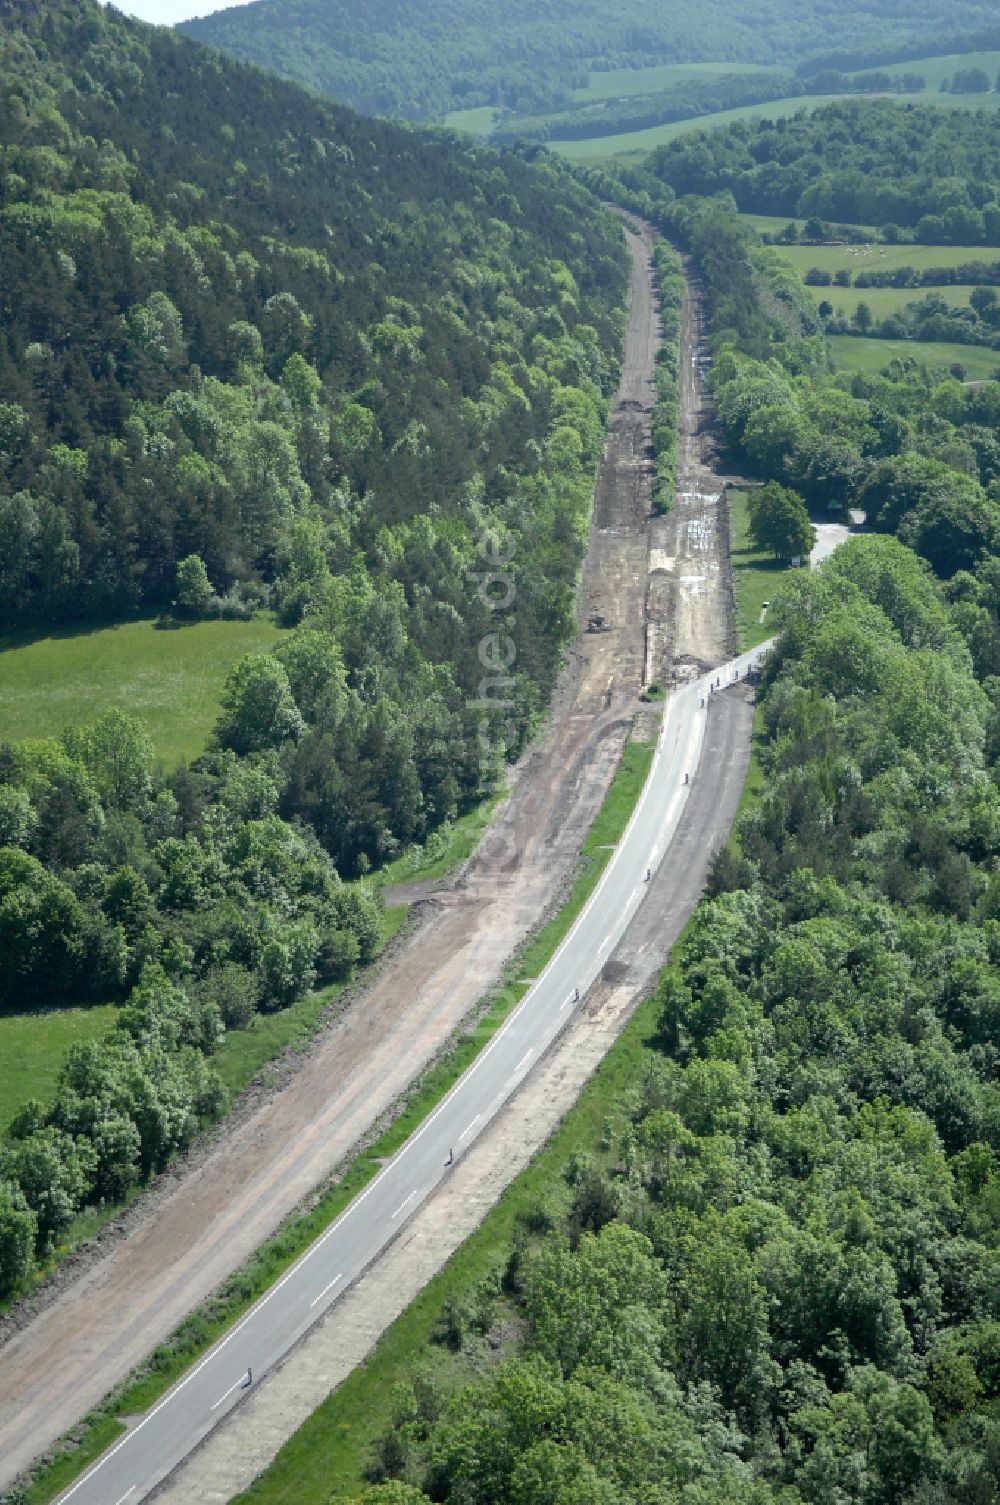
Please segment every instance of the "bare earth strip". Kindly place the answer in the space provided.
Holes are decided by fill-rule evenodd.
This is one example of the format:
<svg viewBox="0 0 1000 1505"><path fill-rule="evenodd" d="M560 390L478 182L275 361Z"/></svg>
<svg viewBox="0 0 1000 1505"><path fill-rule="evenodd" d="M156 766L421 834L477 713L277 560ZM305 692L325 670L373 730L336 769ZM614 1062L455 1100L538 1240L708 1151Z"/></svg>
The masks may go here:
<svg viewBox="0 0 1000 1505"><path fill-rule="evenodd" d="M291 1435L370 1352L382 1334L480 1223L565 1115L649 988L700 895L712 851L725 839L739 802L749 754L752 711L742 690L735 688L713 698L699 773L668 856L658 871L651 892L583 1006L525 1084L460 1160L447 1180L408 1223L397 1240L286 1360L153 1495L159 1505L219 1505L250 1486Z"/></svg>
<svg viewBox="0 0 1000 1505"><path fill-rule="evenodd" d="M644 603L649 545L649 421L652 364L658 339L647 239L628 234L632 265L630 316L622 381L595 496L594 523L584 574L585 597L610 622L610 631L581 637L558 688L549 730L516 773L510 799L489 830L460 884L438 901L430 918L319 1039L295 1075L263 1105L239 1115L122 1221L118 1239L107 1239L6 1324L0 1356L0 1487L5 1486L93 1406L271 1233L286 1215L340 1163L399 1099L415 1075L435 1056L498 976L506 959L545 913L556 904L615 770L633 716L644 663Z"/></svg>
<svg viewBox="0 0 1000 1505"><path fill-rule="evenodd" d="M393 1244L266 1381L247 1398L154 1494L159 1505L219 1505L250 1486L298 1427L374 1347L380 1336L478 1225L565 1115L653 982L701 895L712 853L725 840L735 816L749 762L753 714L745 689L737 685L710 699L706 738L694 785L679 826L649 894L582 1007L514 1097L457 1163L454 1171L407 1224ZM657 525L661 554L650 554L649 588L660 604L659 627L651 633L654 673L685 675L694 663L710 664L724 658L731 631L727 523L722 506L722 485L711 468L710 407L700 379L700 306L695 288L685 304L677 508ZM661 569L664 554L671 560L671 570Z"/></svg>

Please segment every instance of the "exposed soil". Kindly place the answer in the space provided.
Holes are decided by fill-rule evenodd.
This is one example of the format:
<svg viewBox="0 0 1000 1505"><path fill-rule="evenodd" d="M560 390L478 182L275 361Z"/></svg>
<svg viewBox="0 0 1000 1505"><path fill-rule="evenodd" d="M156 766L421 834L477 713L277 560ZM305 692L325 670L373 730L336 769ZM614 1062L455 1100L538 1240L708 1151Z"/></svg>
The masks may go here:
<svg viewBox="0 0 1000 1505"><path fill-rule="evenodd" d="M250 1486L296 1429L371 1351L385 1330L479 1224L563 1118L657 976L702 893L712 854L726 837L735 816L749 762L753 716L750 692L739 683L712 697L699 769L667 859L658 867L649 894L595 986L541 1062L382 1255L295 1350L155 1492L158 1505L218 1505ZM678 675L720 660L730 634L728 524L720 503L722 484L710 466L709 408L692 358L699 356L700 311L696 292L684 306L685 364L690 376L682 385L680 497L675 514L654 524L676 564L664 571L655 553L650 557L649 586L661 606L664 636L656 651L676 643ZM661 658L653 667L661 678L674 667Z"/></svg>
<svg viewBox="0 0 1000 1505"><path fill-rule="evenodd" d="M5 1323L0 1368L0 1487L9 1482L92 1407L199 1303L393 1110L413 1078L441 1049L498 976L505 961L560 896L617 765L637 703L645 659L644 611L649 543L651 370L659 333L649 267L649 238L628 233L632 262L630 318L622 380L595 495L594 522L583 582L583 611L603 614L608 630L582 634L560 680L547 732L514 773L510 795L457 885L429 902L426 916L310 1047L248 1095L245 1103L177 1168Z"/></svg>
<svg viewBox="0 0 1000 1505"><path fill-rule="evenodd" d="M291 1435L371 1351L383 1333L479 1224L563 1118L653 982L701 894L711 854L725 838L737 809L749 758L753 714L745 687L735 686L712 698L702 760L667 862L659 867L649 896L579 1011L527 1080L384 1253L272 1375L268 1376L153 1495L159 1505L219 1505L250 1486Z"/></svg>

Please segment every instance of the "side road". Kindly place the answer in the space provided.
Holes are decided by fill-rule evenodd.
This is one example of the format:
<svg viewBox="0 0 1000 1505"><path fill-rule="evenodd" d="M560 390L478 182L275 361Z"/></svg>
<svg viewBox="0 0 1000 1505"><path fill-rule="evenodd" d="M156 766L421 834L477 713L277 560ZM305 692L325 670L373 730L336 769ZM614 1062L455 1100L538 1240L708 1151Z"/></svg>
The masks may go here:
<svg viewBox="0 0 1000 1505"><path fill-rule="evenodd" d="M587 604L598 603L612 630L581 637L557 694L549 731L517 772L509 802L494 822L458 889L443 895L431 918L387 965L353 1006L335 1019L296 1074L265 1105L236 1119L182 1172L141 1203L119 1240L70 1272L7 1328L0 1356L0 1488L7 1484L91 1408L237 1266L317 1184L332 1172L397 1102L414 1076L433 1058L495 980L508 956L558 898L616 768L636 703L643 663L643 610L649 541L650 478L646 458L657 330L647 239L628 234L632 265L629 329L618 403L595 496L594 523L584 577Z"/></svg>

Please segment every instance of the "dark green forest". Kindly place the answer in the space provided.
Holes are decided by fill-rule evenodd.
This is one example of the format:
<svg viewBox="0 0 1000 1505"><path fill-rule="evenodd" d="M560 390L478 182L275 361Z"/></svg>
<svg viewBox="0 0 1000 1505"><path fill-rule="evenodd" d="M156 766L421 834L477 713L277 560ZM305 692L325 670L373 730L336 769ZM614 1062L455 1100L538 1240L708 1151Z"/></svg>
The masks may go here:
<svg viewBox="0 0 1000 1505"><path fill-rule="evenodd" d="M211 749L189 769L156 766L143 724L124 710L94 706L94 724L46 741L0 746L0 1009L119 1000L119 1022L104 1041L73 1050L51 1104L29 1103L0 1153L0 1292L16 1287L88 1202L113 1201L164 1164L224 1102L211 1059L221 1035L350 973L381 944L381 901L363 876L483 797L537 720L574 627L574 596L621 338L626 256L619 221L555 163L533 164L355 115L166 30L143 27L86 0L32 0L0 7L0 625L43 631L157 611L165 631L186 618L272 609L290 630L272 654L250 655L229 673ZM518 608L497 624L496 559Z"/></svg>
<svg viewBox="0 0 1000 1505"><path fill-rule="evenodd" d="M632 0L610 7L602 0L513 0L499 9L483 0L426 0L417 7L405 0L262 0L184 24L195 37L368 111L420 119L439 119L449 110L485 105L525 112L561 109L571 103L569 90L584 83L591 63L606 68L705 60L787 65L808 53L841 49L846 41L864 52L906 51L906 44L921 38L917 57L933 49L934 39L995 24L995 10L988 0L915 0L903 6L894 0L776 0L763 7L748 0L656 0L652 5Z"/></svg>
<svg viewBox="0 0 1000 1505"><path fill-rule="evenodd" d="M877 100L834 103L814 112L774 121L737 122L724 128L688 133L653 153L653 172L679 196L730 193L740 210L777 215L818 216L821 220L880 226L892 238L931 243L996 245L1000 240L1000 113L988 109L970 112Z"/></svg>

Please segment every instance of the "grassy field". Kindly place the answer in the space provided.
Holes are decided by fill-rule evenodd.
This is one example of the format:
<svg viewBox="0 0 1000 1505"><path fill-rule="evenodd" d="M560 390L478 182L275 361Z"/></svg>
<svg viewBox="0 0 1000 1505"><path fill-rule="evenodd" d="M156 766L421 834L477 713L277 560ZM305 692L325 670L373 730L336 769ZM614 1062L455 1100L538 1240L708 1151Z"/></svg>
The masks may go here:
<svg viewBox="0 0 1000 1505"><path fill-rule="evenodd" d="M989 263L1000 261L1000 248L983 246L907 245L874 246L864 254L864 248L842 244L813 246L776 246L772 248L792 265L801 277L812 267L832 274L846 269L854 277L861 271L891 270L901 267L911 267L918 271L928 268L949 268L974 260ZM822 293L829 293L831 289L816 289Z"/></svg>
<svg viewBox="0 0 1000 1505"><path fill-rule="evenodd" d="M801 109L812 110L830 101L826 95L807 98L798 97L727 110L623 134L575 140L554 140L547 143L548 147L573 160L589 162L627 154L646 153L694 129L708 129L740 120L775 119L791 116Z"/></svg>
<svg viewBox="0 0 1000 1505"><path fill-rule="evenodd" d="M498 118L498 111L491 107L478 107L470 109L450 112L445 118L445 124L450 128L478 136L487 136L491 133Z"/></svg>
<svg viewBox="0 0 1000 1505"><path fill-rule="evenodd" d="M994 82L1000 68L1000 51L987 51L938 56L885 65L876 69L862 69L846 75L853 78L859 73L878 71L893 74L911 73L923 76L926 86L927 102L961 104L971 108L978 103L984 107L996 108L999 98L994 94L972 96L964 95L957 96L943 95L936 100L929 97L939 89L942 80L951 78L958 69L982 68ZM919 100L922 95L908 96Z"/></svg>
<svg viewBox="0 0 1000 1505"><path fill-rule="evenodd" d="M930 295L942 298L951 308L968 307L973 284L956 284L921 288L847 288L810 286L808 290L817 305L825 299L834 305L835 311L851 316L859 302L864 302L878 320L896 313L911 303L920 301Z"/></svg>
<svg viewBox="0 0 1000 1505"><path fill-rule="evenodd" d="M748 518L746 493L730 489L727 494L730 512L731 557L733 568L738 648L743 651L765 640L774 630L766 618L762 624L760 618L764 602L772 599L777 588L790 566L750 547L747 538Z"/></svg>
<svg viewBox="0 0 1000 1505"><path fill-rule="evenodd" d="M54 1007L32 1013L0 1015L0 1134L4 1133L15 1115L29 1098L34 1097L45 1103L51 1100L57 1077L73 1045L100 1037L112 1026L117 1011L114 1005L98 1005L90 1007Z"/></svg>
<svg viewBox="0 0 1000 1505"><path fill-rule="evenodd" d="M160 631L150 619L106 628L47 636L20 634L0 638L0 715L4 737L10 740L58 735L65 727L89 724L108 708L119 707L137 716L146 726L158 755L169 766L202 753L217 715L219 691L231 665L246 653L267 651L280 633L271 616L263 615L248 622L208 621Z"/></svg>
<svg viewBox="0 0 1000 1505"><path fill-rule="evenodd" d="M587 87L572 90L574 102L583 103L638 97L658 93L681 84L706 81L728 75L740 75L781 72L782 68L746 63L700 62L701 63L670 64L634 69L617 69L605 72L590 72Z"/></svg>
<svg viewBox="0 0 1000 1505"><path fill-rule="evenodd" d="M849 336L831 336L828 341L836 369L853 369L873 374L879 372L894 359L913 359L933 369L947 368L954 363L960 363L965 369L965 380L991 380L1000 366L1000 351L984 346L944 342L900 341Z"/></svg>
<svg viewBox="0 0 1000 1505"><path fill-rule="evenodd" d="M785 119L801 111L810 113L836 100L860 97L854 95L818 96L799 96L717 112L628 133L575 140L552 140L546 145L571 160L593 164L604 160L645 154L692 130L710 129L740 121ZM891 96L900 104L915 103L953 109L1000 108L1000 95L954 96L930 91L926 93Z"/></svg>
<svg viewBox="0 0 1000 1505"><path fill-rule="evenodd" d="M740 213L740 220L761 233L774 234L779 233L785 229L789 223L793 223L801 231L807 222L804 218L792 216L778 216L750 213ZM859 230L867 231L874 239L876 232L871 226L856 226Z"/></svg>

